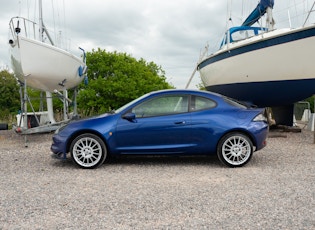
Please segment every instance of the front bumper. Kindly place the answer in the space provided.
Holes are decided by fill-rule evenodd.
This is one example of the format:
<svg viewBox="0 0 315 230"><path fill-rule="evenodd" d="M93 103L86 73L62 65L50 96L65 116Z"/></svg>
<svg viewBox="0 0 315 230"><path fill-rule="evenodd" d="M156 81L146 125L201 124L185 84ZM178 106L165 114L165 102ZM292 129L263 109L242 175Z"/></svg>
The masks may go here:
<svg viewBox="0 0 315 230"><path fill-rule="evenodd" d="M55 154L65 154L67 153L66 148L66 141L65 139L67 138L62 137L57 134L53 136L52 139L51 151Z"/></svg>

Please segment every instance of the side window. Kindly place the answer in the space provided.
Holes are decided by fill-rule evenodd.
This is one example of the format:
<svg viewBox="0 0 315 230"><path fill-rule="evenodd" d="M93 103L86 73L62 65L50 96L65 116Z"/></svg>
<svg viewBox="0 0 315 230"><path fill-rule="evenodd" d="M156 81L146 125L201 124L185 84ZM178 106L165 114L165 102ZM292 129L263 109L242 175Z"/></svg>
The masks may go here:
<svg viewBox="0 0 315 230"><path fill-rule="evenodd" d="M137 106L132 109L132 112L135 113L137 118L146 117L160 116L167 115L182 113L188 112L188 96L186 95L174 95L170 96L163 96L144 102L141 104Z"/></svg>
<svg viewBox="0 0 315 230"><path fill-rule="evenodd" d="M202 110L209 109L216 107L216 102L210 99L202 97L197 96L193 96L192 99L191 106L191 110L194 111L198 111Z"/></svg>
<svg viewBox="0 0 315 230"><path fill-rule="evenodd" d="M231 42L233 42L245 39L250 37L255 36L255 34L254 30L240 30L242 31L237 31L231 34Z"/></svg>

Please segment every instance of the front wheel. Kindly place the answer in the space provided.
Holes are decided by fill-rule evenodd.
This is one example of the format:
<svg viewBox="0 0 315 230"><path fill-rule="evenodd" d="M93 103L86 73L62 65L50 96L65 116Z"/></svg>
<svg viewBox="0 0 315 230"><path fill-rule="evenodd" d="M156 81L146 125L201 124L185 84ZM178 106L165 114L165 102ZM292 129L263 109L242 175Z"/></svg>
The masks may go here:
<svg viewBox="0 0 315 230"><path fill-rule="evenodd" d="M98 137L99 136L92 134L88 133L86 134L82 134L75 138L72 142L70 148L71 157L74 162L79 166L82 168L95 168L103 164L107 156L107 150L105 144L102 139Z"/></svg>
<svg viewBox="0 0 315 230"><path fill-rule="evenodd" d="M225 135L220 141L217 148L217 154L220 161L224 164L230 167L240 167L248 163L252 156L253 152L253 146L252 142L249 137L243 134L239 133L231 133L226 135Z"/></svg>

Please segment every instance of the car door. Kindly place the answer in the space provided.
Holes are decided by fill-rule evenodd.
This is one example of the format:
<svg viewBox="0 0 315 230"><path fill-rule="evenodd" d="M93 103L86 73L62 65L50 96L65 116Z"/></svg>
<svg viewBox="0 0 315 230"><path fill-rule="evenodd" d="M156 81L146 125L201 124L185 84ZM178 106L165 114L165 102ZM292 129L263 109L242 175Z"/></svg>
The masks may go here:
<svg viewBox="0 0 315 230"><path fill-rule="evenodd" d="M218 139L218 135L220 135L222 131L222 127L219 125L229 121L221 121L225 117L221 117L219 113L218 115L216 108L218 103L211 99L199 96L192 96L190 105L191 117L191 125L192 143L194 143L195 147L192 151L196 153L209 153L214 152L217 144Z"/></svg>
<svg viewBox="0 0 315 230"><path fill-rule="evenodd" d="M182 153L189 150L191 146L191 135L190 131L191 125L191 119L188 109L189 99L189 95L168 95L151 99L144 102L128 111L130 113L134 115L134 119L131 120L125 119L123 115L118 121L117 125L115 138L117 151L122 154L142 153L147 154L163 154Z"/></svg>

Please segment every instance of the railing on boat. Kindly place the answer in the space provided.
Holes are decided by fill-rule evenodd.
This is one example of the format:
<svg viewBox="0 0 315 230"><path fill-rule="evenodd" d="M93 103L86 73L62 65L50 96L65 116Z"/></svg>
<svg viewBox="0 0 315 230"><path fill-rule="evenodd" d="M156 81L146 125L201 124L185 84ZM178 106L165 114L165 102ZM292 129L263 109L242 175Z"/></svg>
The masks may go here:
<svg viewBox="0 0 315 230"><path fill-rule="evenodd" d="M43 24L41 29L39 25L39 24L26 18L22 17L14 17L10 19L9 25L11 34L14 39L16 39L18 35L21 35L27 38L37 40L44 42L47 40L43 38L44 32L47 37L50 43L50 44L54 45L54 43L47 29Z"/></svg>
<svg viewBox="0 0 315 230"><path fill-rule="evenodd" d="M13 38L16 38L17 35L22 35L28 38L34 39L38 39L39 37L39 27L37 23L25 18L21 17L14 17L13 19L12 17L9 23L10 29L11 34Z"/></svg>

